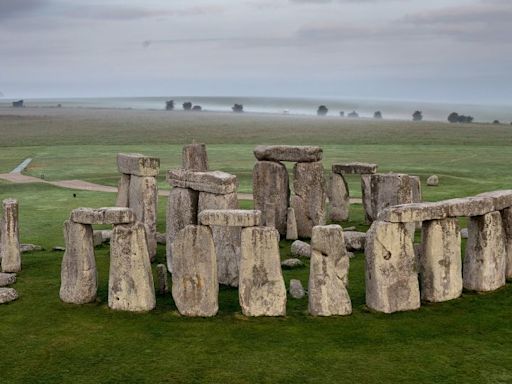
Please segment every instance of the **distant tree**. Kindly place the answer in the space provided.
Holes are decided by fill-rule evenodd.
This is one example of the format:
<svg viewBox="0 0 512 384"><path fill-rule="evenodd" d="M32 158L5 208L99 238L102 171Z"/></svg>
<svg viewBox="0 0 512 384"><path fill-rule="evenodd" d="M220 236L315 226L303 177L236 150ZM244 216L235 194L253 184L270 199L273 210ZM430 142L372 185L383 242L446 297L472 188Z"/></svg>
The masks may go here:
<svg viewBox="0 0 512 384"><path fill-rule="evenodd" d="M202 111L202 107L199 105L194 105L192 109L192 111Z"/></svg>
<svg viewBox="0 0 512 384"><path fill-rule="evenodd" d="M323 116L327 115L328 111L328 108L324 105L320 105L317 110L317 115L319 116Z"/></svg>
<svg viewBox="0 0 512 384"><path fill-rule="evenodd" d="M174 110L174 100L169 100L167 101L166 102L166 110Z"/></svg>
<svg viewBox="0 0 512 384"><path fill-rule="evenodd" d="M355 110L351 112L347 115L347 117L352 118L359 118L359 115Z"/></svg>
<svg viewBox="0 0 512 384"><path fill-rule="evenodd" d="M460 117L458 113L454 112L451 112L448 117L448 121L451 123L456 123L460 121Z"/></svg>
<svg viewBox="0 0 512 384"><path fill-rule="evenodd" d="M495 120L494 119L493 124L499 125L497 124L501 124L499 120Z"/></svg>
<svg viewBox="0 0 512 384"><path fill-rule="evenodd" d="M341 117L345 117L345 112L344 111L340 111L340 115Z"/></svg>
<svg viewBox="0 0 512 384"><path fill-rule="evenodd" d="M187 111L190 111L192 108L192 103L190 102L187 102L183 103L183 109Z"/></svg>
<svg viewBox="0 0 512 384"><path fill-rule="evenodd" d="M413 121L422 121L423 119L423 115L421 111L415 111L412 116L413 117Z"/></svg>
<svg viewBox="0 0 512 384"><path fill-rule="evenodd" d="M374 114L374 118L377 119L381 119L383 118L382 113L381 111L376 111Z"/></svg>
<svg viewBox="0 0 512 384"><path fill-rule="evenodd" d="M233 112L238 113L244 112L243 107L243 105L241 104L237 104L235 103L232 108Z"/></svg>
<svg viewBox="0 0 512 384"><path fill-rule="evenodd" d="M464 123L472 123L474 119L472 116L459 115L459 122Z"/></svg>

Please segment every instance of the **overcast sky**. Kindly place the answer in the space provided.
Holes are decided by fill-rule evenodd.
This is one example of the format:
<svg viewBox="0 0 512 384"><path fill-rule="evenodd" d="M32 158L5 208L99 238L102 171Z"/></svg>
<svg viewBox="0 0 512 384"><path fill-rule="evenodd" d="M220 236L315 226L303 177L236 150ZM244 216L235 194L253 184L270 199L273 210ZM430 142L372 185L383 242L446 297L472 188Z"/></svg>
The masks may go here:
<svg viewBox="0 0 512 384"><path fill-rule="evenodd" d="M276 96L403 99L512 104L512 0L506 0L224 0L128 0L94 1L72 0L0 0L0 91L6 97L126 96L205 95Z"/></svg>

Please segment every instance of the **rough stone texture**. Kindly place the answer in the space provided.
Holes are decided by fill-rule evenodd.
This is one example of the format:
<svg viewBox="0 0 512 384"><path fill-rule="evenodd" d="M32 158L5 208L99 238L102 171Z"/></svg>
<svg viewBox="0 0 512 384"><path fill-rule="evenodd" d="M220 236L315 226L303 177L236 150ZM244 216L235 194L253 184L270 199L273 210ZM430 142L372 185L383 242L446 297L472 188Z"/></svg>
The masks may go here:
<svg viewBox="0 0 512 384"><path fill-rule="evenodd" d="M64 235L66 247L61 266L61 275L60 298L63 302L77 304L83 304L95 301L97 292L97 274L93 242L93 233L92 226L87 224L79 224L69 220L64 223Z"/></svg>
<svg viewBox="0 0 512 384"><path fill-rule="evenodd" d="M17 272L21 271L21 256L19 238L18 215L18 201L14 199L5 199L2 204L3 206L3 213L2 218L0 221L0 248L1 268L3 272Z"/></svg>
<svg viewBox="0 0 512 384"><path fill-rule="evenodd" d="M344 240L346 245L346 249L350 251L359 251L364 250L366 241L366 233L364 232L350 231L344 231Z"/></svg>
<svg viewBox="0 0 512 384"><path fill-rule="evenodd" d="M236 191L238 184L236 176L231 174L219 171L214 171L202 172L183 169L168 170L167 182L174 187L185 188L189 188L198 191L219 194L228 194Z"/></svg>
<svg viewBox="0 0 512 384"><path fill-rule="evenodd" d="M127 154L119 153L117 156L118 171L123 174L133 175L141 177L155 177L158 175L160 167L160 159L146 156L141 154L133 153Z"/></svg>
<svg viewBox="0 0 512 384"><path fill-rule="evenodd" d="M291 279L290 281L289 292L290 296L295 299L301 299L305 296L305 292L303 287L301 281L296 279Z"/></svg>
<svg viewBox="0 0 512 384"><path fill-rule="evenodd" d="M98 246L102 244L103 244L103 237L101 231L93 231L93 243L94 247Z"/></svg>
<svg viewBox="0 0 512 384"><path fill-rule="evenodd" d="M375 174L371 176L372 211L373 219L375 219L382 210L391 206L405 204L413 203L413 195L412 191L414 182L411 181L411 176L404 174L398 174L391 173L387 174Z"/></svg>
<svg viewBox="0 0 512 384"><path fill-rule="evenodd" d="M253 168L253 191L254 205L255 209L262 211L263 218L266 218L267 203L274 203L276 227L282 236L286 235L287 225L287 211L290 197L289 176L286 168L281 162L258 161Z"/></svg>
<svg viewBox="0 0 512 384"><path fill-rule="evenodd" d="M438 186L439 184L439 179L437 175L433 175L429 177L428 177L426 182L427 184L427 186Z"/></svg>
<svg viewBox="0 0 512 384"><path fill-rule="evenodd" d="M102 230L101 232L102 234L103 242L110 242L110 240L112 236L112 230Z"/></svg>
<svg viewBox="0 0 512 384"><path fill-rule="evenodd" d="M365 175L373 174L377 172L378 165L370 163L352 162L354 163L338 164L332 164L332 172L338 174L367 174Z"/></svg>
<svg viewBox="0 0 512 384"><path fill-rule="evenodd" d="M310 265L310 271L308 289L309 304L308 307L310 315L317 316L348 315L352 313L352 307L350 297L346 288L348 284L349 258L346 252L342 228L338 225L330 225L326 226L317 226L313 228L311 244L312 251Z"/></svg>
<svg viewBox="0 0 512 384"><path fill-rule="evenodd" d="M388 313L418 309L420 305L420 296L415 257L412 240L404 224L375 221L367 234L365 251L366 261L365 277L366 283L366 304L370 309L381 312Z"/></svg>
<svg viewBox="0 0 512 384"><path fill-rule="evenodd" d="M280 265L279 243L279 234L276 229L268 227L251 227L242 230L242 248L240 266L240 275L239 298L243 314L247 316L286 316L286 289Z"/></svg>
<svg viewBox="0 0 512 384"><path fill-rule="evenodd" d="M469 228L464 228L460 230L461 238L464 239L468 239L469 234L468 229Z"/></svg>
<svg viewBox="0 0 512 384"><path fill-rule="evenodd" d="M44 250L42 246L33 244L20 244L20 252L23 253L31 252L40 251Z"/></svg>
<svg viewBox="0 0 512 384"><path fill-rule="evenodd" d="M218 293L217 264L214 243L210 227L189 225L179 232L173 243L173 264L172 295L179 312L185 316L195 316L204 317L215 316L218 310Z"/></svg>
<svg viewBox="0 0 512 384"><path fill-rule="evenodd" d="M488 192L477 195L477 197L487 197L493 199L493 211L501 211L507 208L512 207L512 190L496 190L498 191Z"/></svg>
<svg viewBox="0 0 512 384"><path fill-rule="evenodd" d="M138 220L143 223L146 229L147 242L149 254L149 257L153 260L156 254L157 243L156 242L157 213L158 195L158 190L156 178L152 177L147 177L131 176L130 187L129 205Z"/></svg>
<svg viewBox="0 0 512 384"><path fill-rule="evenodd" d="M415 203L398 205L386 208L379 213L378 220L399 223L411 223L432 220L442 220L448 216L448 212L443 202L434 202L436 203L427 202L425 203Z"/></svg>
<svg viewBox="0 0 512 384"><path fill-rule="evenodd" d="M166 233L162 233L158 232L156 234L156 238L157 244L166 245L167 242L166 237L167 236Z"/></svg>
<svg viewBox="0 0 512 384"><path fill-rule="evenodd" d="M330 219L334 221L344 221L348 220L349 216L350 203L349 192L348 186L345 179L341 174L333 173L330 180L328 191L329 200L330 204Z"/></svg>
<svg viewBox="0 0 512 384"><path fill-rule="evenodd" d="M284 269L292 269L302 267L304 266L304 264L300 259L294 258L288 258L290 259L283 260L281 263L281 267Z"/></svg>
<svg viewBox="0 0 512 384"><path fill-rule="evenodd" d="M493 212L494 206L493 199L490 197L466 197L464 198L460 198L445 200L441 202L445 209L448 217L464 217L481 216L491 212Z"/></svg>
<svg viewBox="0 0 512 384"><path fill-rule="evenodd" d="M365 217L365 222L370 224L373 220L374 216L372 209L372 203L371 180L371 174L365 174L361 176L362 201Z"/></svg>
<svg viewBox="0 0 512 384"><path fill-rule="evenodd" d="M130 208L118 207L104 207L99 209L87 208L78 208L73 210L70 216L70 220L76 223L93 225L92 224L104 225L117 224L127 224L135 222L136 217L134 213Z"/></svg>
<svg viewBox="0 0 512 384"><path fill-rule="evenodd" d="M130 175L126 174L122 174L118 184L118 190L116 202L116 206L119 207L129 207L129 199L130 179Z"/></svg>
<svg viewBox="0 0 512 384"><path fill-rule="evenodd" d="M157 288L157 293L160 295L164 295L169 292L168 285L168 274L166 266L163 264L159 264L156 266Z"/></svg>
<svg viewBox="0 0 512 384"><path fill-rule="evenodd" d="M282 161L297 162L316 162L322 160L323 155L323 151L320 147L312 146L291 146L283 145L265 146L257 146L254 150L254 154L257 159L261 161L273 161L278 162Z"/></svg>
<svg viewBox="0 0 512 384"><path fill-rule="evenodd" d="M299 240L295 240L291 245L291 253L294 257L295 256L310 258L311 256L311 248L309 244L305 242Z"/></svg>
<svg viewBox="0 0 512 384"><path fill-rule="evenodd" d="M312 228L317 225L321 225L325 224L326 185L323 166L321 162L312 162L308 163L297 163L294 167L294 190L295 194L291 200L291 207L294 208L297 224L298 237L310 238L312 233Z"/></svg>
<svg viewBox="0 0 512 384"><path fill-rule="evenodd" d="M203 210L199 215L198 220L200 224L208 226L225 226L242 227L261 226L261 211L257 210Z"/></svg>
<svg viewBox="0 0 512 384"><path fill-rule="evenodd" d="M415 203L422 203L422 199L421 180L419 176L410 176L411 181L412 197L412 202Z"/></svg>
<svg viewBox="0 0 512 384"><path fill-rule="evenodd" d="M507 208L503 210L502 209L501 213L503 225L506 237L505 239L506 245L506 252L507 256L506 261L506 279L512 279L512 208Z"/></svg>
<svg viewBox="0 0 512 384"><path fill-rule="evenodd" d="M166 234L167 238L166 243L166 252L167 266L168 270L172 272L172 244L177 234L188 225L197 225L198 206L199 192L184 188L179 188L175 187L170 192L168 199L166 219Z"/></svg>
<svg viewBox="0 0 512 384"><path fill-rule="evenodd" d="M145 227L142 223L138 222L130 225L116 225L113 230L111 242L110 257L109 289L108 296L108 306L115 310L119 310L136 312L152 310L156 306L155 289L146 239Z"/></svg>
<svg viewBox="0 0 512 384"><path fill-rule="evenodd" d="M460 296L463 288L462 273L461 244L461 238L457 219L450 218L442 220L424 221L422 227L422 244L419 259L420 290L422 300L433 302L440 302L454 299Z"/></svg>
<svg viewBox="0 0 512 384"><path fill-rule="evenodd" d="M287 211L287 221L286 236L286 240L296 240L298 239L297 226L296 220L295 213L294 209L290 207Z"/></svg>
<svg viewBox="0 0 512 384"><path fill-rule="evenodd" d="M18 298L18 294L16 290L12 288L0 288L0 304L4 304L15 300Z"/></svg>
<svg viewBox="0 0 512 384"><path fill-rule="evenodd" d="M14 273L0 273L0 287L4 287L15 283L16 281L16 274Z"/></svg>
<svg viewBox="0 0 512 384"><path fill-rule="evenodd" d="M211 226L215 246L218 269L218 281L222 284L232 286L238 286L239 276L240 244L241 245L241 227L229 227ZM200 192L199 196L198 211L221 209L239 209L238 202L236 193L222 195Z"/></svg>
<svg viewBox="0 0 512 384"><path fill-rule="evenodd" d="M267 202L265 205L265 213L264 220L265 226L270 227L276 228L276 211L275 204L271 202Z"/></svg>
<svg viewBox="0 0 512 384"><path fill-rule="evenodd" d="M207 154L206 145L201 143L193 143L195 144L184 145L182 152L182 168L195 171L208 171L208 159Z"/></svg>
<svg viewBox="0 0 512 384"><path fill-rule="evenodd" d="M463 284L465 289L479 292L492 291L504 286L506 282L506 262L507 258L506 249L506 236L503 228L501 216L499 212L492 212L485 215L470 218L468 228L469 236L466 247L466 251L463 266Z"/></svg>

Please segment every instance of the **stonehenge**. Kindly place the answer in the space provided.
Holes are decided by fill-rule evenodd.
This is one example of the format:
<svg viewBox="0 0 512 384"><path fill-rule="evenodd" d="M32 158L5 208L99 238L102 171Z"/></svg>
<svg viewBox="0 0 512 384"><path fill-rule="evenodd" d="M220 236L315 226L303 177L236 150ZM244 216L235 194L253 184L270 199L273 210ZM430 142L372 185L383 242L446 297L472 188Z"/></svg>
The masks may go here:
<svg viewBox="0 0 512 384"><path fill-rule="evenodd" d="M2 203L2 216L0 222L0 247L1 271L5 273L15 273L20 272L22 267L21 260L21 256L19 236L18 207L18 201L14 199L5 199Z"/></svg>

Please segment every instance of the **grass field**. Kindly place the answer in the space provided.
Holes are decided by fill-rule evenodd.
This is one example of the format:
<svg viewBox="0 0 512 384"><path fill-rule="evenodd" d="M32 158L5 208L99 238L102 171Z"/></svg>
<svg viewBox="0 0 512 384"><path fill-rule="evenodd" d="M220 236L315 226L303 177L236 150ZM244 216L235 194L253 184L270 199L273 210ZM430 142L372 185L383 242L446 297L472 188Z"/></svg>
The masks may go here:
<svg viewBox="0 0 512 384"><path fill-rule="evenodd" d="M114 204L115 194L79 191L75 199L72 191L45 184L11 184L0 181L0 198L15 197L20 200L21 241L42 244L48 250L23 255L23 268L14 287L20 292L20 300L0 307L0 383L300 383L335 383L349 381L359 383L512 383L512 284L492 294L479 295L466 293L459 299L446 303L422 306L418 311L388 315L369 313L364 306L364 255L359 253L351 260L349 289L354 309L353 316L338 318L314 318L307 315L307 299L288 301L286 318L246 318L241 315L236 289L221 288L219 316L211 319L190 319L179 316L170 296L159 297L156 311L145 314L118 313L107 309L108 245L96 249L100 280L97 303L81 306L64 305L58 298L61 253L49 251L54 245L63 245L62 224L73 208L80 206L96 207ZM163 170L180 165L181 145L194 139L208 144L211 168L233 172L240 177L243 192L251 189L250 175L254 160L251 148L261 143L320 144L324 149L326 170L334 161L374 161L385 171L397 171L420 175L424 179L433 172L441 176L441 187L423 189L427 201L467 195L512 185L511 162L512 127L487 125L452 125L437 123L384 122L249 115L164 113L160 112L28 109L23 111L0 110L0 173L9 171L26 157L35 159L26 173L54 180L80 179L113 185L118 181L114 155L120 151L137 151L161 157ZM365 229L360 205L355 205L350 222L342 225ZM298 278L307 285L308 262L305 268L285 272L285 279ZM164 230L165 201L161 199L158 216L160 232ZM281 258L289 258L289 242L281 241ZM353 195L360 195L357 178L350 178ZM162 263L165 258L165 248L159 245L157 260ZM252 203L245 200L241 205L248 209Z"/></svg>

